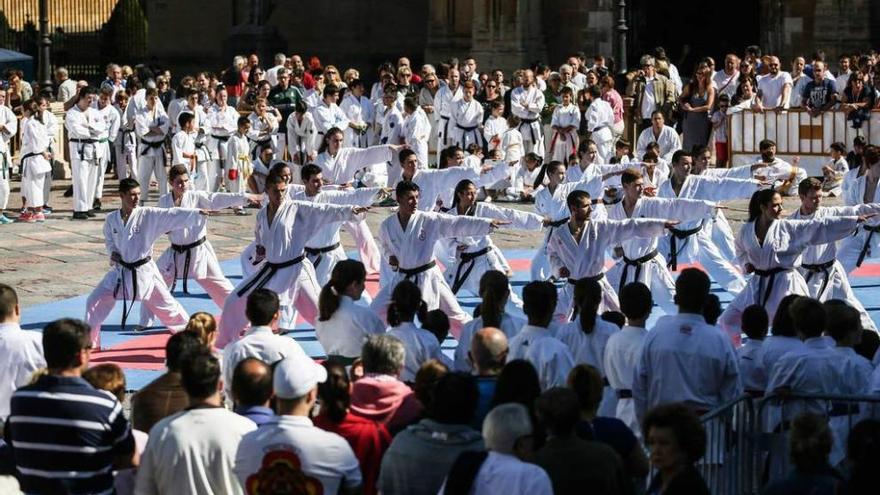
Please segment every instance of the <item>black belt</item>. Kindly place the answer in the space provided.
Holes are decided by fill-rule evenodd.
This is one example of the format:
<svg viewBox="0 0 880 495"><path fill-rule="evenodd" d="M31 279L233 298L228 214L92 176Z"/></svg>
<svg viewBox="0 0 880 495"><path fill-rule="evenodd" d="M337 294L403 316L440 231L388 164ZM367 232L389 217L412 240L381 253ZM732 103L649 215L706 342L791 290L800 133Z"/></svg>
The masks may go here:
<svg viewBox="0 0 880 495"><path fill-rule="evenodd" d="M414 268L407 269L403 268L398 268L397 272L405 274L404 280L409 280L413 277L430 269L436 266L436 261L432 260L428 263Z"/></svg>
<svg viewBox="0 0 880 495"><path fill-rule="evenodd" d="M221 163L220 167L222 168L224 164L223 163L225 157L223 151L224 147L219 144L228 142L231 136L230 135L224 136L210 134L212 138L218 141L218 147L217 145L218 152L218 156Z"/></svg>
<svg viewBox="0 0 880 495"><path fill-rule="evenodd" d="M621 292L626 283L629 267L631 266L635 267L634 282L638 282L640 274L642 270L642 265L654 259L658 254L658 250L655 249L643 256L632 260L624 255L623 260L624 263L618 290Z"/></svg>
<svg viewBox="0 0 880 495"><path fill-rule="evenodd" d="M4 180L11 178L11 173L9 165L8 151L6 152L0 152L0 177Z"/></svg>
<svg viewBox="0 0 880 495"><path fill-rule="evenodd" d="M628 389L618 389L616 391L618 399L630 399L633 397L632 390Z"/></svg>
<svg viewBox="0 0 880 495"><path fill-rule="evenodd" d="M819 300L825 291L829 282L830 276L829 270L835 263L836 259L832 259L824 263L818 264L801 264L801 267L809 272L805 278L806 282L809 283L813 276L819 273L823 273L823 281L820 289L816 296Z"/></svg>
<svg viewBox="0 0 880 495"><path fill-rule="evenodd" d="M671 234L670 241L670 248L669 259L666 265L673 271L677 271L677 256L681 250L685 247L689 237L699 232L703 227L703 222L701 221L698 227L687 230L682 230L671 228L669 230ZM677 240L681 240L685 241L680 248L677 248Z"/></svg>
<svg viewBox="0 0 880 495"><path fill-rule="evenodd" d="M266 262L259 271L250 281L237 291L237 295L241 297L253 287L255 290L261 288L270 281L273 276L281 269L296 265L305 259L305 254L300 254L299 256L287 261L279 263Z"/></svg>
<svg viewBox="0 0 880 495"><path fill-rule="evenodd" d="M480 146L484 146L485 143L482 142L482 136L477 132L478 126L472 126L468 127L457 124L455 126L464 131L462 135L461 147L464 149L466 140L465 138L468 133L472 133L474 137L476 143L480 145Z"/></svg>
<svg viewBox="0 0 880 495"><path fill-rule="evenodd" d="M226 136L215 135L211 134L211 137L216 140L224 143L228 141L229 140L231 136L228 135Z"/></svg>
<svg viewBox="0 0 880 495"><path fill-rule="evenodd" d="M567 279L567 282L572 285L576 285L579 281L584 280L596 281L597 282L601 280L605 277L605 273L602 272L597 275L584 277L578 279L570 278Z"/></svg>
<svg viewBox="0 0 880 495"><path fill-rule="evenodd" d="M877 232L880 232L880 225L874 226L863 225L862 228L869 232L868 236L865 241L859 255L857 260L856 267L860 267L862 264L865 258L870 252L870 243L874 234Z"/></svg>
<svg viewBox="0 0 880 495"><path fill-rule="evenodd" d="M534 128L531 124L537 122L539 118L531 119L520 118L521 123L518 130L524 125L528 126L530 131L531 141L536 144L537 140L535 134ZM540 125L539 128L538 137L542 138L540 129Z"/></svg>
<svg viewBox="0 0 880 495"><path fill-rule="evenodd" d="M99 141L97 139L85 138L81 139L75 138L69 138L68 141L70 142L80 144L77 148L78 155L80 160L84 160L84 150L86 145L93 145Z"/></svg>
<svg viewBox="0 0 880 495"><path fill-rule="evenodd" d="M325 253L330 252L336 249L341 245L338 241L332 245L327 246L319 248L315 248L305 247L304 250L309 256L316 256L318 257L313 261L313 265L316 269L319 266L322 260L322 255Z"/></svg>
<svg viewBox="0 0 880 495"><path fill-rule="evenodd" d="M141 152L140 155L142 156L146 155L150 148L162 148L164 145L164 141L160 141L154 142L142 140L141 138L140 143L146 146ZM164 147L160 155L163 161L163 168L165 163L165 154Z"/></svg>
<svg viewBox="0 0 880 495"><path fill-rule="evenodd" d="M459 254L460 261L456 271L455 277L451 289L454 295L457 293L468 278L474 267L476 259L487 254L491 249L490 245L474 252L463 252ZM464 268L466 264L468 268Z"/></svg>
<svg viewBox="0 0 880 495"><path fill-rule="evenodd" d="M24 173L25 163L27 159L40 155L41 156L43 152L33 152L31 153L25 154L20 160L21 176L24 177ZM10 177L11 179L11 175L10 173Z"/></svg>
<svg viewBox="0 0 880 495"><path fill-rule="evenodd" d="M760 277L758 295L756 303L765 306L771 295L776 275L780 273L792 270L792 268L782 267L779 267L766 270L761 270L755 269L754 274Z"/></svg>
<svg viewBox="0 0 880 495"><path fill-rule="evenodd" d="M187 284L191 259L191 250L205 243L207 239L205 237L201 237L200 239L190 244L182 245L170 244L173 251L174 277L170 291L173 292L175 288L178 276L177 267L177 255L180 253L185 253L183 276L183 292L189 294Z"/></svg>
<svg viewBox="0 0 880 495"><path fill-rule="evenodd" d="M556 228L560 227L564 225L569 221L570 217L566 217L561 219L550 222L549 221L548 227L552 228Z"/></svg>
<svg viewBox="0 0 880 495"><path fill-rule="evenodd" d="M443 120L445 120L443 130L443 136L444 140L448 139L448 128L450 120L450 117L441 115L440 118Z"/></svg>
<svg viewBox="0 0 880 495"><path fill-rule="evenodd" d="M121 285L123 292L123 310L121 324L123 331L126 327L126 322L129 314L134 305L138 295L137 268L149 262L152 258L149 256L131 263L119 261L118 264L131 272L132 286L131 306L127 306L128 299L126 295L125 278L124 272L118 280L114 292L114 298L116 298Z"/></svg>

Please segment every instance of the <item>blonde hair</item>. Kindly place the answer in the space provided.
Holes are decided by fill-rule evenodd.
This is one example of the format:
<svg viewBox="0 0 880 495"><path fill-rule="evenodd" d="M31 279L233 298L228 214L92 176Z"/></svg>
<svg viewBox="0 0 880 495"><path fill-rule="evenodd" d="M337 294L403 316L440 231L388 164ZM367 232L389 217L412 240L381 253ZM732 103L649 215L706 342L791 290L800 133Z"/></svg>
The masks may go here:
<svg viewBox="0 0 880 495"><path fill-rule="evenodd" d="M217 326L215 318L210 314L206 312L197 312L191 316L184 331L195 333L203 344L207 346L212 346L217 334Z"/></svg>
<svg viewBox="0 0 880 495"><path fill-rule="evenodd" d="M124 373L118 365L111 363L103 363L90 368L83 373L82 377L94 387L97 389L109 392L115 396L120 402L124 402L126 383Z"/></svg>

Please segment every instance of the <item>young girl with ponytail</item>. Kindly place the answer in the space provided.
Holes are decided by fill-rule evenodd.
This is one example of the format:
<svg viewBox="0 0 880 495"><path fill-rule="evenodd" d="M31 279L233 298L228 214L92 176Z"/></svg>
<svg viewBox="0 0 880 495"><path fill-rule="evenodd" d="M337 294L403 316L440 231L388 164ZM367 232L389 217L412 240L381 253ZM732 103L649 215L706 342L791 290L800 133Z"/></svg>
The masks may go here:
<svg viewBox="0 0 880 495"><path fill-rule="evenodd" d="M321 290L318 303L319 316L315 323L316 334L329 359L349 364L361 354L362 345L370 335L384 333L386 328L382 321L367 307L358 305L354 302L360 299L365 289L366 270L363 264L356 260L346 259L338 262L332 271L330 280Z"/></svg>
<svg viewBox="0 0 880 495"><path fill-rule="evenodd" d="M405 382L413 382L418 371L422 364L431 359L440 359L441 349L436 337L429 331L418 327L414 322L417 317L420 322L426 317L427 307L421 296L421 291L416 284L405 279L396 285L392 294L387 314L387 320L390 328L387 333L401 340L405 348L405 358L404 367L399 378Z"/></svg>

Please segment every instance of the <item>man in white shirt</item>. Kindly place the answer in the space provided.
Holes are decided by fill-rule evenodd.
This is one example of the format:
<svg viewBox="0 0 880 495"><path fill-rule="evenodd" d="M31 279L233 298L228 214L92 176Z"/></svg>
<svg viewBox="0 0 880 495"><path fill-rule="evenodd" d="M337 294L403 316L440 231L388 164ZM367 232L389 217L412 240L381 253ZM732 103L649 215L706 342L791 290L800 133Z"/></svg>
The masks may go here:
<svg viewBox="0 0 880 495"><path fill-rule="evenodd" d="M549 495L553 493L552 484L546 470L523 459L531 459L532 450L527 439L531 437L533 430L528 410L522 404L508 403L496 406L486 417L481 430L488 453L464 453L452 468L439 493L444 493L451 477L455 479L458 473L457 469L469 455L482 456L483 459L478 470L474 475L472 487L469 493L473 495L489 495L501 493L508 495Z"/></svg>
<svg viewBox="0 0 880 495"><path fill-rule="evenodd" d="M675 300L680 313L662 318L647 335L637 367L632 388L636 414L640 420L650 408L662 403L682 401L698 413L705 413L715 407L739 396L743 389L736 355L730 339L716 328L706 323L702 312L709 295L710 279L704 272L694 268L682 270L676 282Z"/></svg>
<svg viewBox="0 0 880 495"><path fill-rule="evenodd" d="M238 363L247 357L255 357L270 365L284 358L295 355L306 355L295 339L275 334L281 314L278 295L269 289L257 289L248 295L245 312L251 326L242 338L225 347L223 353L223 376L228 392L232 382L233 373Z"/></svg>
<svg viewBox="0 0 880 495"><path fill-rule="evenodd" d="M771 56L768 63L769 74L759 77L757 84L758 94L762 108L769 110L773 109L788 110L792 86L792 80L791 76L788 72L780 70L780 62L777 56Z"/></svg>
<svg viewBox="0 0 880 495"><path fill-rule="evenodd" d="M712 83L716 91L716 98L721 94L726 94L732 99L739 85L740 73L738 69L740 60L735 54L727 54L725 58L724 68L715 72L712 79Z"/></svg>
<svg viewBox="0 0 880 495"><path fill-rule="evenodd" d="M275 66L267 69L264 75L266 80L268 81L273 88L278 85L278 70L285 67L287 60L287 56L283 53L277 53L274 57Z"/></svg>
<svg viewBox="0 0 880 495"><path fill-rule="evenodd" d="M56 102L67 103L77 92L77 82L69 78L68 70L64 67L60 67L55 70L55 77L57 84L57 95Z"/></svg>
<svg viewBox="0 0 880 495"><path fill-rule="evenodd" d="M205 348L197 351L182 360L181 370L183 387L189 398L190 406L185 410L159 421L150 431L150 437L141 458L134 493L141 495L180 493L203 494L220 493L236 495L245 493L233 470L236 452L240 441L245 434L256 429L256 425L251 420L238 415L222 407L221 392L223 388L220 364L211 351Z"/></svg>
<svg viewBox="0 0 880 495"><path fill-rule="evenodd" d="M616 413L616 417L622 421L640 438L642 429L635 413L632 397L632 388L634 372L647 334L646 323L651 314L653 303L650 289L646 285L639 282L634 282L624 286L618 295L621 309L627 319L627 324L618 332L613 333L608 339L604 355L604 366L608 383L616 392L618 398Z"/></svg>
<svg viewBox="0 0 880 495"><path fill-rule="evenodd" d="M29 383L33 372L47 365L43 356L42 336L39 332L29 331L23 331L20 326L21 318L21 311L17 295L13 288L5 284L0 284L0 353L3 357L0 367L0 421L5 421L10 412L10 400L16 389Z"/></svg>
<svg viewBox="0 0 880 495"><path fill-rule="evenodd" d="M659 157L668 163L672 162L672 157L675 152L681 148L681 141L678 134L674 128L665 125L665 117L661 111L657 110L651 114L651 126L643 130L638 137L636 148L636 156L642 159L650 142L656 142L660 147Z"/></svg>
<svg viewBox="0 0 880 495"><path fill-rule="evenodd" d="M756 398L762 397L767 384L767 370L764 364L764 349L763 344L768 332L768 315L763 306L756 304L748 307L743 311L742 324L743 333L748 337L741 347L737 349L741 375L745 392Z"/></svg>
<svg viewBox="0 0 880 495"><path fill-rule="evenodd" d="M565 386L568 373L574 366L574 360L567 346L553 336L549 327L553 319L558 296L554 285L547 281L532 281L523 288L523 310L529 320L520 333L509 340L508 362L515 359L524 359L532 363L537 371L542 390Z"/></svg>
<svg viewBox="0 0 880 495"><path fill-rule="evenodd" d="M851 67L851 61L849 56L844 55L839 58L839 72L835 79L835 84L837 92L842 94L849 83L849 79L852 73Z"/></svg>
<svg viewBox="0 0 880 495"><path fill-rule="evenodd" d="M258 429L244 436L239 446L235 461L235 472L247 493L274 493L279 479L296 480L304 493L347 494L361 493L362 478L358 461L347 441L337 434L325 431L313 425L309 415L317 400L317 385L326 381L328 376L325 368L303 354L286 357L275 366L273 380L278 414Z"/></svg>

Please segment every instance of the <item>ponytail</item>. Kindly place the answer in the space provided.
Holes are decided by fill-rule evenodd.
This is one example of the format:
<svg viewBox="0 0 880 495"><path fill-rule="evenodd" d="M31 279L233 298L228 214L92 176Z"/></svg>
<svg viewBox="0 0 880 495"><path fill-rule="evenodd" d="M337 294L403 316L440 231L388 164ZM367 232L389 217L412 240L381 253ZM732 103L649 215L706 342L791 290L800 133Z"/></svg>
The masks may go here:
<svg viewBox="0 0 880 495"><path fill-rule="evenodd" d="M322 288L319 297L318 305L319 309L319 321L327 321L331 319L333 315L340 305L342 295L345 291L352 283L365 281L366 275L366 271L363 264L360 261L347 259L338 262L333 268L330 281Z"/></svg>
<svg viewBox="0 0 880 495"><path fill-rule="evenodd" d="M754 222L762 215L762 207L772 202L773 197L778 193L773 189L765 189L754 192L750 200L748 208L749 212L748 222Z"/></svg>
<svg viewBox="0 0 880 495"><path fill-rule="evenodd" d="M506 275L499 271L495 270L489 270L483 274L480 280L479 293L482 300L480 304L480 313L483 327L493 327L500 328L504 311L504 307L509 296L508 279Z"/></svg>
<svg viewBox="0 0 880 495"><path fill-rule="evenodd" d="M602 288L596 280L582 279L576 283L574 290L574 297L577 302L575 314L579 317L580 330L585 334L590 335L594 331L602 296Z"/></svg>
<svg viewBox="0 0 880 495"><path fill-rule="evenodd" d="M421 291L416 284L408 280L404 280L397 284L392 293L391 300L387 314L387 321L388 325L393 327L398 326L403 322L412 321L417 317L421 320L427 314L427 306L422 299L421 295Z"/></svg>

